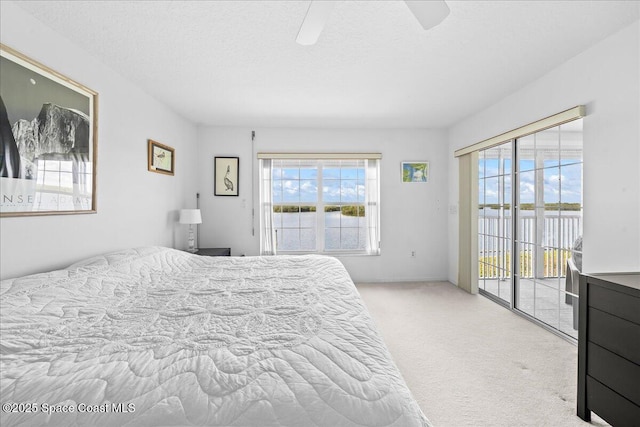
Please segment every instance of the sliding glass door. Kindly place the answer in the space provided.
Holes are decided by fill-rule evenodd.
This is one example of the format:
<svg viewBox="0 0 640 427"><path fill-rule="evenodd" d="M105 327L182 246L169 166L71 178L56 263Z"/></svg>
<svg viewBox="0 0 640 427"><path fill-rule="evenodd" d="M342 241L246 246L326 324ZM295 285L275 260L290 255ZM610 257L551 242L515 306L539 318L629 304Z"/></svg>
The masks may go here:
<svg viewBox="0 0 640 427"><path fill-rule="evenodd" d="M479 289L511 306L513 292L511 259L513 243L512 236L512 178L513 152L512 147L513 141L479 152L478 233Z"/></svg>
<svg viewBox="0 0 640 427"><path fill-rule="evenodd" d="M570 261L581 270L582 206L582 120L572 122L523 137L479 152L479 190L478 213L479 287L482 293L543 323L548 327L577 338L577 287L567 280L567 266Z"/></svg>

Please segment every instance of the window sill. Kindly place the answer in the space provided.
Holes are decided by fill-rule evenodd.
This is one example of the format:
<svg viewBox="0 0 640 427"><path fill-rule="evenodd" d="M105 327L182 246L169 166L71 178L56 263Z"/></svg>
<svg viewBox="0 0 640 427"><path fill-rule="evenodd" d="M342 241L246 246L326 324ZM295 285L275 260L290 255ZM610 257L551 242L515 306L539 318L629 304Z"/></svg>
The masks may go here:
<svg viewBox="0 0 640 427"><path fill-rule="evenodd" d="M380 256L380 253L374 254L369 254L364 252L342 251L330 251L326 252L306 251L278 251L276 256L279 255L321 255L339 257L347 256L348 257L370 257Z"/></svg>

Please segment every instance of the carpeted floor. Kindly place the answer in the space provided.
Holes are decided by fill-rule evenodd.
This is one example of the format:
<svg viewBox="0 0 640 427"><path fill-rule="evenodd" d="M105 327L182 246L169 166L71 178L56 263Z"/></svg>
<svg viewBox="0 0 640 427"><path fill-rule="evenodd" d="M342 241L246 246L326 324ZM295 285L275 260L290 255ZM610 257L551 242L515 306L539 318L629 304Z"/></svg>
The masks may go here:
<svg viewBox="0 0 640 427"><path fill-rule="evenodd" d="M554 426L603 426L607 424L593 414L591 425L576 417L577 347L572 344L479 295L471 295L446 282L431 283L404 283L358 284L357 287L401 372L424 413L436 427L489 426Z"/></svg>

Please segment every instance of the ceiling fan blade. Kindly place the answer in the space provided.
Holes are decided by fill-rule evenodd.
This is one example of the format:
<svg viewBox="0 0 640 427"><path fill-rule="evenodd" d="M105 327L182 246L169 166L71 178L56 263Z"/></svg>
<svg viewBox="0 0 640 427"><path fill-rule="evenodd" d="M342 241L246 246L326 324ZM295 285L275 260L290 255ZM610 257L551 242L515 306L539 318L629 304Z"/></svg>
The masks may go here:
<svg viewBox="0 0 640 427"><path fill-rule="evenodd" d="M450 12L450 10L445 1L441 0L434 0L412 1L406 0L405 3L420 23L425 30L435 27L443 21L447 17Z"/></svg>
<svg viewBox="0 0 640 427"><path fill-rule="evenodd" d="M316 43L332 10L335 5L336 1L326 1L311 1L305 17L303 21L296 39L296 43L303 45L312 45Z"/></svg>

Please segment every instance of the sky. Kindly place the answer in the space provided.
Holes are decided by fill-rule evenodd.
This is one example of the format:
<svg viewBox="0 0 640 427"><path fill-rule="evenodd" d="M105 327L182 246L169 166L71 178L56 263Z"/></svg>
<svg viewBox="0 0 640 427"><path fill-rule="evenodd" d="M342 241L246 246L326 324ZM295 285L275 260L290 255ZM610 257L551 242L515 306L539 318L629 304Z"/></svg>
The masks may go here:
<svg viewBox="0 0 640 427"><path fill-rule="evenodd" d="M66 86L42 74L47 72L38 69L34 66L28 68L14 62L3 56L0 60L0 73L2 77L0 81L0 94L6 106L11 126L19 119L30 121L37 117L44 103L52 103L63 107L77 110L90 115L90 101L88 96Z"/></svg>
<svg viewBox="0 0 640 427"><path fill-rule="evenodd" d="M364 168L323 168L322 173L322 190L318 192L318 169L310 167L298 168L273 168L273 203L318 203L320 194L324 203L363 203L365 199L365 189ZM542 169L544 184L544 203L582 203L582 169L581 159L564 159L562 160L546 160ZM509 199L512 190L511 173L511 160L503 160L503 168L499 169L499 159L480 160L479 169L479 178L486 177L484 186L479 188L479 204L497 204ZM535 173L533 160L521 160L520 165L520 203L535 203Z"/></svg>
<svg viewBox="0 0 640 427"><path fill-rule="evenodd" d="M510 203L512 191L517 191L520 203L536 203L536 174L542 180L541 187L544 203L582 203L582 177L583 173L582 156L583 143L582 120L576 120L571 123L550 128L518 138L514 149L513 140L479 152L478 176L480 180L478 204L487 204ZM513 157L518 159L517 178L520 182L514 190L512 181Z"/></svg>
<svg viewBox="0 0 640 427"><path fill-rule="evenodd" d="M544 203L582 203L582 160L578 159L544 160L544 168L539 170L543 175ZM502 160L503 164L499 170L499 159L480 159L479 164L479 178L484 178L485 187L480 186L478 204L496 204L505 201L509 201L512 190L511 168L512 168L511 160ZM519 177L520 181L519 189L520 203L535 203L535 181L536 173L533 160L521 160Z"/></svg>
<svg viewBox="0 0 640 427"><path fill-rule="evenodd" d="M273 204L284 203L318 203L320 195L324 204L337 203L365 203L365 174L364 167L325 167L321 169L321 179L322 187L318 189L318 167L303 167L281 168L275 167L273 171Z"/></svg>
<svg viewBox="0 0 640 427"><path fill-rule="evenodd" d="M284 161L279 164L275 164L272 172L273 184L272 188L274 204L287 203L313 204L318 203L365 203L365 172L364 165L351 162L345 164L338 161L326 161L319 166L314 161L306 164L302 161ZM519 149L522 158L519 162L519 193L520 203L535 203L536 183L536 173L542 173L544 203L582 203L582 164L581 151L571 147L568 141L566 151L548 145L549 131L545 135L546 140L538 141L538 149L543 149L546 159L539 165L540 169L536 171L532 153L528 154ZM511 173L513 168L510 150L506 150L503 154L492 156L499 158L479 158L479 176L480 184L478 204L490 204L509 203L513 189ZM558 151L563 154L558 156Z"/></svg>

